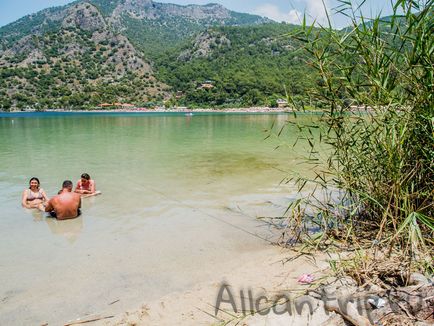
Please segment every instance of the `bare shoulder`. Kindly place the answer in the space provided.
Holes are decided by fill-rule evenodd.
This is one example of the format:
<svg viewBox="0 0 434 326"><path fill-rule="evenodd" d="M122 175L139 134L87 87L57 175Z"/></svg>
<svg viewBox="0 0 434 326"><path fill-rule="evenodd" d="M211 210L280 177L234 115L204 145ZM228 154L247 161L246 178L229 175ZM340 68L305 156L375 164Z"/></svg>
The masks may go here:
<svg viewBox="0 0 434 326"><path fill-rule="evenodd" d="M58 200L59 195L55 195L57 196L53 196L53 197L49 199L48 204L51 204L57 202Z"/></svg>

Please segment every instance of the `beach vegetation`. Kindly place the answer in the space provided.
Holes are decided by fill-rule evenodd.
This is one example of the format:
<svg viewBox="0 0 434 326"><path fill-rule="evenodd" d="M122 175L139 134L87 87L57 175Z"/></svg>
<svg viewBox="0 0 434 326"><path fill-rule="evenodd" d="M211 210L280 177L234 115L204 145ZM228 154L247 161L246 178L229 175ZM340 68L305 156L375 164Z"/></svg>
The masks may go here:
<svg viewBox="0 0 434 326"><path fill-rule="evenodd" d="M336 31L329 25L318 28L304 24L292 37L304 43L304 49L309 55L308 64L322 76L314 95L324 104L320 125L299 126L304 138L310 147L309 162L315 172L315 178L295 177L303 197L289 205L288 226L282 237L282 243L288 245L303 238L302 251L311 248L326 250L337 248L353 253L335 263L335 270L352 275L362 285L373 283L384 285L407 284L411 272L416 270L433 275L434 201L434 40L432 36L434 1L416 1L396 0L393 5L394 13L385 19L378 16L370 19L363 17L362 8L342 0L337 10L352 20L352 26L342 31ZM296 101L289 95L292 104L300 110L304 110L304 103ZM326 157L319 157L319 147L328 148ZM308 184L312 185L309 195L305 195ZM313 227L318 231L311 234Z"/></svg>

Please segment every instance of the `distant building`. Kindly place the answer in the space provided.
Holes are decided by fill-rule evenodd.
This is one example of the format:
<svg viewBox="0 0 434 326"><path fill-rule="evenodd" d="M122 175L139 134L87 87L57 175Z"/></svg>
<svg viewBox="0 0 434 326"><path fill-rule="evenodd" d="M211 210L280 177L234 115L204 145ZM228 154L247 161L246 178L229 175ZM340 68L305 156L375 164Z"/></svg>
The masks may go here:
<svg viewBox="0 0 434 326"><path fill-rule="evenodd" d="M204 81L198 88L199 89L211 89L215 87L212 81L208 80Z"/></svg>
<svg viewBox="0 0 434 326"><path fill-rule="evenodd" d="M288 101L283 99L277 99L276 101L278 108L284 108L288 107Z"/></svg>
<svg viewBox="0 0 434 326"><path fill-rule="evenodd" d="M113 103L102 103L97 106L102 108L106 107L114 107L131 108L136 107L135 105L128 103L115 102Z"/></svg>
<svg viewBox="0 0 434 326"><path fill-rule="evenodd" d="M179 99L183 97L184 95L185 94L181 91L177 91L175 97L177 99Z"/></svg>

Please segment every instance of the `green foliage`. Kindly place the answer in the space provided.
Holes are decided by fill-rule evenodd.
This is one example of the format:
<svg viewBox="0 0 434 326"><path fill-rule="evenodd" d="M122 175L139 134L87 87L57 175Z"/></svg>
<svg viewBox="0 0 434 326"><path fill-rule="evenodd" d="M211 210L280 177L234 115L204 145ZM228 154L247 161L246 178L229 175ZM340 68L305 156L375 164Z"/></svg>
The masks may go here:
<svg viewBox="0 0 434 326"><path fill-rule="evenodd" d="M96 6L99 10L103 16L107 16L111 15L113 11L119 3L121 1L117 0L90 0L89 2Z"/></svg>
<svg viewBox="0 0 434 326"><path fill-rule="evenodd" d="M172 17L168 16L160 19L135 19L128 16L124 16L123 21L126 27L126 35L138 49L142 50L145 55L152 59L159 57L161 53L182 43L186 38L191 36L195 33L204 29L203 24L180 17Z"/></svg>
<svg viewBox="0 0 434 326"><path fill-rule="evenodd" d="M230 12L227 18L190 18L177 14L171 9L166 11L166 6L177 6L155 3L149 5L149 12L155 15L154 19L136 19L125 14L120 16L119 24L123 34L135 45L135 49L126 48L124 43L119 44L115 38L99 40L99 45L92 41L92 32L82 30L80 26L61 27L67 11L83 1L76 1L63 7L51 8L25 17L0 29L1 48L0 59L5 64L0 68L0 72L5 78L1 85L1 90L9 89L9 99L3 101L3 108L16 107L32 107L45 108L58 105L69 107L90 106L98 100L107 101L114 96L111 90L104 86L107 79L112 81L112 85L119 85L119 89L114 93L122 93L124 97L118 99L139 102L165 97L166 88L158 82L151 80L153 74L143 77L137 72L127 80L119 77L124 76L127 69L127 57L138 49L149 59L161 63L162 76L167 75L169 68L165 68L164 60L171 56L163 54L168 51L172 54L189 38L211 26L224 24L229 25L257 24L268 20L253 15ZM268 95L260 94L260 90L248 88L254 85L252 74L245 69L239 74L242 80L246 74L251 80L243 86L242 101L237 94L229 99L223 98L229 93L218 88L212 92L206 93L201 92L188 94L192 104L215 105L223 105L229 103L240 105L248 103L253 104L269 101ZM126 0L89 0L85 7L96 6L104 17L110 16L118 5L124 4ZM80 99L70 97L84 89L90 92ZM219 38L211 47L215 50L222 49L224 44ZM36 48L42 53L41 58L30 59ZM103 32L115 35L114 26L107 24L108 29ZM68 90L65 94L61 94L59 89L65 85ZM236 92L236 86L230 85L230 93ZM122 91L124 86L130 87L129 93ZM3 55L7 50L13 53L9 56ZM85 86L88 82L93 86L92 90ZM23 62L31 59L32 64L28 65ZM171 78L167 78L168 84L172 85ZM138 60L133 58L133 63L137 64ZM57 98L63 95L62 102ZM95 93L103 94L95 97ZM186 74L187 78L194 77ZM143 64L138 68L145 68Z"/></svg>
<svg viewBox="0 0 434 326"><path fill-rule="evenodd" d="M89 35L85 32L77 29L73 32L62 30L56 33L47 33L39 38L36 45L44 55L46 60L39 60L32 64L25 66L21 66L17 58L25 59L28 55L24 53L20 56L14 56L15 60L9 61L10 67L0 67L0 90L8 90L8 95L4 96L0 102L0 108L8 110L13 107L19 109L32 108L40 110L55 108L80 109L93 107L104 102L130 102L154 100L154 96L146 95L153 86L149 87L147 83L151 76L142 77L136 69L133 73L127 65L115 71L108 61L109 57L96 50L96 44L89 39ZM68 51L70 46L76 49L72 54ZM107 45L105 50L112 51L111 45ZM161 84L156 83L155 88ZM121 62L121 58L116 58Z"/></svg>
<svg viewBox="0 0 434 326"><path fill-rule="evenodd" d="M283 24L266 24L257 26L239 27L220 27L207 30L204 41L200 38L201 42L210 42L209 50L206 55L197 54L201 44L195 44L196 40L192 40L183 46L167 52L155 61L158 72L158 77L178 91L183 91L186 95L181 101L183 105L210 106L232 105L237 106L267 105L278 98L285 98L288 90L295 98L311 103L315 102L315 98L311 98L309 90L315 86L317 77L316 72L304 63L308 56L299 50L301 46L300 42L288 40L287 34L294 31L295 26ZM205 80L212 80L215 88L211 90L197 89Z"/></svg>
<svg viewBox="0 0 434 326"><path fill-rule="evenodd" d="M35 27L37 27L38 33L42 34L46 32L51 32L59 29L61 25L61 22L50 19L49 16L57 13L67 6L62 7L50 8L31 15L28 15L12 23L7 25L0 28L0 39L2 45L8 47L13 45L17 41L21 39L22 37L34 34L35 30Z"/></svg>
<svg viewBox="0 0 434 326"><path fill-rule="evenodd" d="M326 168L321 167L314 182L328 191L334 187L341 191L342 198L333 200L320 209L320 216L328 218L322 225L327 232L331 225L347 229L347 233L362 244L368 232L377 244L390 246L390 250L398 248L408 259L410 268L419 263L432 269L432 246L434 218L434 98L432 90L434 83L434 39L432 35L434 1L413 1L397 0L394 5L395 14L385 20L378 17L368 22L355 18L360 14L353 11L350 3L342 1L341 11L353 18L353 26L340 33L328 28L318 31L306 26L295 38L305 42L305 48L312 58L312 64L321 75L323 81L318 91L326 106L323 117L325 128L321 133L321 140L331 146ZM316 146L314 138L308 137L314 154ZM397 15L400 9L404 15ZM302 186L307 180L300 180Z"/></svg>
<svg viewBox="0 0 434 326"><path fill-rule="evenodd" d="M227 26L254 25L255 25L259 23L269 23L270 21L266 19L260 19L259 16L231 11L231 13L230 11L231 17L225 21L225 25Z"/></svg>

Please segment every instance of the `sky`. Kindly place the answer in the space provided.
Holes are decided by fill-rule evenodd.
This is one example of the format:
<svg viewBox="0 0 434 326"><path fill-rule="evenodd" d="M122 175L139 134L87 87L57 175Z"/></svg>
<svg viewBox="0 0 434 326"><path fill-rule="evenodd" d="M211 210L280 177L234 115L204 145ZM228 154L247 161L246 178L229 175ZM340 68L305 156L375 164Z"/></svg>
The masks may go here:
<svg viewBox="0 0 434 326"><path fill-rule="evenodd" d="M300 23L304 12L309 22L315 20L320 23L326 23L326 16L324 8L324 3L331 15L331 19L334 27L340 28L347 26L350 22L342 15L333 14L334 10L338 5L338 0L157 0L153 2L175 3L180 5L193 4L197 4L218 3L233 11L250 13L268 17L279 22L283 21L296 24ZM3 26L16 20L24 16L49 7L64 5L73 1L71 0L0 0L0 26ZM383 16L391 14L391 4L389 0L367 0L363 7L364 16L371 17L381 12ZM355 4L362 0L352 0Z"/></svg>

